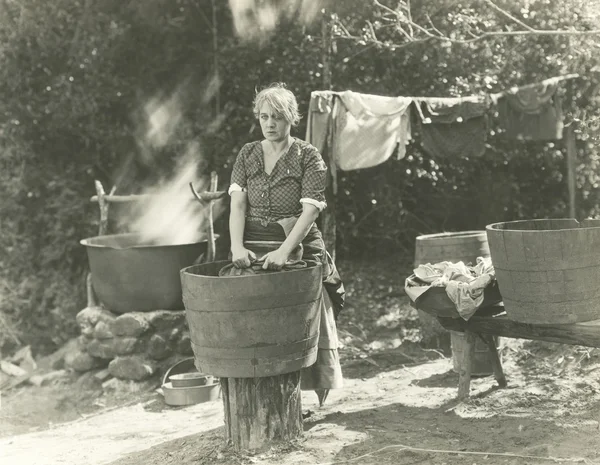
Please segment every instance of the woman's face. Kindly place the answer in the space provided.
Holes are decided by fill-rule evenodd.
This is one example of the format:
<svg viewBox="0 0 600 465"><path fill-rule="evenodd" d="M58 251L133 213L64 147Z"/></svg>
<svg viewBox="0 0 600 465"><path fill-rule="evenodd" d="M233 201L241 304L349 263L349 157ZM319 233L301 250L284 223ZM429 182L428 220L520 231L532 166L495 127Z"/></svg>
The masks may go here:
<svg viewBox="0 0 600 465"><path fill-rule="evenodd" d="M268 103L264 102L260 109L259 120L263 134L266 140L274 142L281 142L287 139L290 135L291 125L282 115L275 112Z"/></svg>

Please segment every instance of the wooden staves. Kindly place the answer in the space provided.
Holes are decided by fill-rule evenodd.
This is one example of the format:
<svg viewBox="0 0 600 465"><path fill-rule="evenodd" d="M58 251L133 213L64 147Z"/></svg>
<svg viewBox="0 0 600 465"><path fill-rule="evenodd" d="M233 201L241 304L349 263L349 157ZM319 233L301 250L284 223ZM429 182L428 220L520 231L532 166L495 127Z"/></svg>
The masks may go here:
<svg viewBox="0 0 600 465"><path fill-rule="evenodd" d="M485 231L476 230L472 231L448 232L416 236L414 266L430 263L435 264L443 261L471 263L475 265L477 257L490 257L486 233ZM442 349L449 343L450 339L435 317L419 309L417 310L421 324L425 344Z"/></svg>
<svg viewBox="0 0 600 465"><path fill-rule="evenodd" d="M485 231L461 231L417 236L416 240L415 257L415 267L421 264L429 263L433 264L444 261L456 262L461 261L467 264L471 263L476 264L477 257L488 257L490 254L487 237Z"/></svg>
<svg viewBox="0 0 600 465"><path fill-rule="evenodd" d="M290 271L241 276L218 277L219 270L230 262L222 261L191 266L181 271L183 296L197 370L219 376L223 393L226 438L238 450L257 449L276 441L297 438L302 434L301 393L301 370L315 363L317 356L322 297L322 272L321 265Z"/></svg>
<svg viewBox="0 0 600 465"><path fill-rule="evenodd" d="M221 377L252 378L278 375L302 369L313 364L316 360L319 332L322 284L320 265L291 271L241 276L218 277L219 269L231 262L221 261L188 267L181 271L183 296L197 368L203 372Z"/></svg>
<svg viewBox="0 0 600 465"><path fill-rule="evenodd" d="M600 228L591 222L581 224L574 219L553 219L549 220L529 220L491 224L486 227L493 265L506 311L510 319L518 322L538 324L566 324L600 319Z"/></svg>

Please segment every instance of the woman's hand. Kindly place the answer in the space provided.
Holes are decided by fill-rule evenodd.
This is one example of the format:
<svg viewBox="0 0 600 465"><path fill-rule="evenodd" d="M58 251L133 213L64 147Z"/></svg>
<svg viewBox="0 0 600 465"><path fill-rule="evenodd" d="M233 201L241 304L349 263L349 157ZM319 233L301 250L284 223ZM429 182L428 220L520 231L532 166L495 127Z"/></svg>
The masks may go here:
<svg viewBox="0 0 600 465"><path fill-rule="evenodd" d="M256 256L254 252L243 247L238 248L232 248L232 261L233 265L237 268L246 268L250 267L252 263L256 260Z"/></svg>
<svg viewBox="0 0 600 465"><path fill-rule="evenodd" d="M262 260L264 260L263 266L262 268L266 270L281 270L289 258L289 254L284 251L280 248L268 253L263 256Z"/></svg>

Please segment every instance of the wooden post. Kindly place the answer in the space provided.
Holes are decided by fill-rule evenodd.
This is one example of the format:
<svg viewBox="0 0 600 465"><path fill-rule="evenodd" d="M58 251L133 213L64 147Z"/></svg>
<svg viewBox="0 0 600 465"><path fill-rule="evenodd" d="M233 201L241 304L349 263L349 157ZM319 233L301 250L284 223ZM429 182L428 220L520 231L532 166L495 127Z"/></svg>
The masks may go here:
<svg viewBox="0 0 600 465"><path fill-rule="evenodd" d="M86 278L86 287L87 303L87 307L93 307L98 306L98 302L97 297L94 291L92 281L92 277L91 272L88 272Z"/></svg>
<svg viewBox="0 0 600 465"><path fill-rule="evenodd" d="M327 207L321 215L320 227L322 232L326 248L335 262L336 256L336 199L333 187L332 166L334 162L332 154L333 147L328 144L323 155L325 162L329 168L327 174L327 185L325 193ZM323 90L330 90L332 87L332 71L331 67L332 43L332 31L330 21L325 12L322 23L323 70Z"/></svg>
<svg viewBox="0 0 600 465"><path fill-rule="evenodd" d="M505 388L507 385L506 379L503 371L501 362L494 337L490 335L485 335L479 334L479 336L486 344L488 348L490 360L492 365L495 378L500 388Z"/></svg>
<svg viewBox="0 0 600 465"><path fill-rule="evenodd" d="M253 378L221 378L221 383L225 417L225 432L227 441L231 443L236 450L254 450L271 445L273 441L287 441L301 436L303 432L301 404L300 371L271 377Z"/></svg>
<svg viewBox="0 0 600 465"><path fill-rule="evenodd" d="M99 230L98 235L106 235L108 228L108 213L109 203L105 199L106 194L102 185L100 181L95 180L95 185L98 201L100 212L100 217Z"/></svg>
<svg viewBox="0 0 600 465"><path fill-rule="evenodd" d="M567 166L567 177L569 201L569 218L576 218L576 162L577 158L576 149L576 140L572 125L569 125L565 131L566 158Z"/></svg>
<svg viewBox="0 0 600 465"><path fill-rule="evenodd" d="M216 250L214 227L214 217L213 213L214 201L210 199L208 206L208 239L207 262L213 262L215 259L215 248ZM210 188L209 191L212 192L217 192L218 176L214 170L211 174Z"/></svg>
<svg viewBox="0 0 600 465"><path fill-rule="evenodd" d="M465 334L465 345L462 359L460 364L459 373L458 400L463 400L469 397L470 391L470 386L473 357L474 359L476 336L474 333L466 329Z"/></svg>
<svg viewBox="0 0 600 465"><path fill-rule="evenodd" d="M105 200L106 194L101 182L95 179L95 187L100 213L100 217L98 235L103 235L107 234L108 228L108 215L109 203ZM93 288L91 272L88 272L86 278L87 307L98 306L98 300ZM111 196L117 188L114 185L110 192Z"/></svg>

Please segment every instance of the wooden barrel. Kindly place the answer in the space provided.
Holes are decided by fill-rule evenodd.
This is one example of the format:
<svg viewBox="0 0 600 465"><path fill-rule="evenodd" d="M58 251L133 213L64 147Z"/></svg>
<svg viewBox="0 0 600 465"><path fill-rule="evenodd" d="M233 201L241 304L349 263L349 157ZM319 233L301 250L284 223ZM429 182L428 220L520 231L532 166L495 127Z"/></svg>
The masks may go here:
<svg viewBox="0 0 600 465"><path fill-rule="evenodd" d="M429 263L433 264L444 261L456 262L461 261L467 264L471 263L475 265L477 257L489 257L490 255L486 231L461 231L459 232L449 232L419 236L416 238L415 259L415 267L421 264Z"/></svg>
<svg viewBox="0 0 600 465"><path fill-rule="evenodd" d="M322 285L321 265L295 270L251 275L218 277L219 270L230 262L222 261L188 267L181 270L182 291L194 354L196 367L199 371L219 377L238 378L267 377L293 372L314 364L317 356Z"/></svg>
<svg viewBox="0 0 600 465"><path fill-rule="evenodd" d="M415 268L420 265L429 263L433 264L445 261L470 263L475 264L477 257L490 257L486 233L482 230L469 231L449 232L417 236L416 240L414 264ZM456 367L461 355L461 340L462 334L451 331L449 336L447 331L442 327L437 318L421 310L418 310L425 345L434 346L440 349L446 349L450 345L453 356L453 366ZM488 360L486 348L485 356L476 355L479 375L489 374L493 372L492 363Z"/></svg>
<svg viewBox="0 0 600 465"><path fill-rule="evenodd" d="M519 322L535 324L567 324L600 319L600 228L596 222L588 221L581 223L574 219L547 219L543 220L526 220L491 224L486 227L496 277L508 317Z"/></svg>

